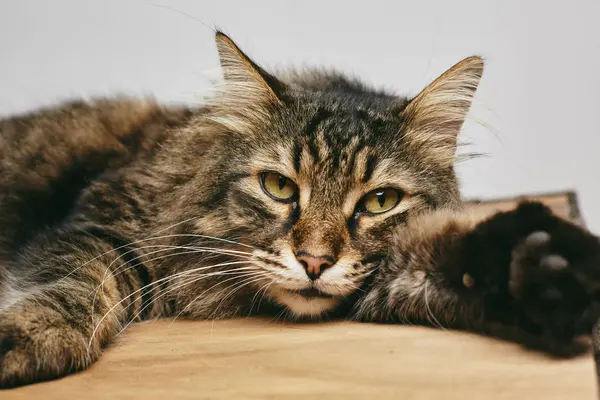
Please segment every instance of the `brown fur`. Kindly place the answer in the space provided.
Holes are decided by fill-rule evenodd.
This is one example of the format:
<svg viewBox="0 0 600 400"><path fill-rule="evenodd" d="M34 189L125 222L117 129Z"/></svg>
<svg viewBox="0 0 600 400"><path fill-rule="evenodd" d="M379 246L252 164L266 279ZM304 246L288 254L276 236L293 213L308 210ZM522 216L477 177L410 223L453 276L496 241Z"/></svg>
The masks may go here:
<svg viewBox="0 0 600 400"><path fill-rule="evenodd" d="M480 58L465 59L412 100L377 90L335 72L294 72L275 77L253 62L226 36L218 32L216 38L225 80L206 104L195 110L167 108L150 101L119 99L67 104L0 122L0 227L0 386L11 386L56 377L85 368L100 356L101 349L132 322L158 317L219 318L256 314L315 319L339 316L375 321L411 320L460 327L480 327L490 311L477 302L488 294L473 295L460 284L465 268L474 276L479 273L467 257L473 236L489 226L462 211L454 166L457 136L468 111L484 66ZM369 192L380 196L382 189L394 190L400 200L384 213L368 212L363 201ZM268 193L262 180L265 173L275 173L298 190L285 202ZM508 270L509 261L480 271Z"/></svg>

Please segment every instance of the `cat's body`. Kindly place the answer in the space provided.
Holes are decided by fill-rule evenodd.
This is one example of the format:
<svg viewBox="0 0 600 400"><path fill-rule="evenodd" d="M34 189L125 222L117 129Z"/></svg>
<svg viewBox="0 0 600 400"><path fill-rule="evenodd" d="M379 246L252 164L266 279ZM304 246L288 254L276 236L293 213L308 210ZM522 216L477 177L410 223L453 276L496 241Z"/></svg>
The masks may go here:
<svg viewBox="0 0 600 400"><path fill-rule="evenodd" d="M0 313L0 385L9 386L58 376L84 368L99 357L102 347L131 322L158 317L222 318L263 313L313 319L338 316L360 320L393 322L406 320L488 332L492 321L556 341L568 342L575 335L589 330L596 290L578 278L600 271L600 245L594 236L555 217L539 205L526 205L488 220L461 209L458 185L453 169L457 136L484 67L479 57L460 62L412 100L377 91L337 74L321 72L291 73L276 79L252 62L224 35L216 34L226 83L215 97L199 110L166 108L149 101L119 99L65 105L0 122ZM561 297L555 304L542 289L556 287Z"/></svg>

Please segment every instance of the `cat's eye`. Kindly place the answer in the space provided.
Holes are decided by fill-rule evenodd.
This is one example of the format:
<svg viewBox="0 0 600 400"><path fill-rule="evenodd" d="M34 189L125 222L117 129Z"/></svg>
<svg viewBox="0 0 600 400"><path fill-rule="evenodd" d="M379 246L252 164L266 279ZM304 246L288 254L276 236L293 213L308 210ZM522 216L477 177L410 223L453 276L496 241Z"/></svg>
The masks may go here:
<svg viewBox="0 0 600 400"><path fill-rule="evenodd" d="M275 200L283 202L291 202L296 198L298 191L296 184L288 178L276 172L263 172L260 176L261 185L266 194Z"/></svg>
<svg viewBox="0 0 600 400"><path fill-rule="evenodd" d="M378 214L386 212L392 209L399 203L403 196L402 192L396 189L390 188L382 188L370 192L361 199L358 210L363 213Z"/></svg>

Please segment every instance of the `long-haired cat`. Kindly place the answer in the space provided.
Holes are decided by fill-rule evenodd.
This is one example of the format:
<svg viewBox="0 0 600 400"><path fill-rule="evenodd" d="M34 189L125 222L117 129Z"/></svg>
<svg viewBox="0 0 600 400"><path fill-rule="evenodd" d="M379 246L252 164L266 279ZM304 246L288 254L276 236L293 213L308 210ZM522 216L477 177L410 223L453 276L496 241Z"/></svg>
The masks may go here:
<svg viewBox="0 0 600 400"><path fill-rule="evenodd" d="M213 96L199 109L167 108L148 100L116 99L72 103L0 121L0 386L12 386L56 377L86 368L100 356L102 348L131 322L160 317L216 318L279 313L293 319L335 317L384 322L407 321L494 333L498 327L519 332L539 343L570 343L578 334L589 333L595 317L600 267L600 241L585 230L557 218L539 204L523 204L517 210L483 218L462 209L454 166L457 138L483 72L483 60L474 56L461 61L411 99L380 91L337 73L317 70L292 71L273 76L244 54L227 36L219 32L215 36L225 80Z"/></svg>

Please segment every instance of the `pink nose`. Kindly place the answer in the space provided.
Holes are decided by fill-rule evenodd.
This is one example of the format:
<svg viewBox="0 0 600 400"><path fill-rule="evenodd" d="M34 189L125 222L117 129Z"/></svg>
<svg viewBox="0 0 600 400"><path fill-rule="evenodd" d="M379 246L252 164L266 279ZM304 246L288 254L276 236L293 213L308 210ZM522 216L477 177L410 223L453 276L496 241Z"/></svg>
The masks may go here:
<svg viewBox="0 0 600 400"><path fill-rule="evenodd" d="M312 280L316 280L322 273L326 269L332 266L335 262L334 257L330 256L314 256L304 251L297 251L296 256L297 260L302 264L306 272L308 277Z"/></svg>

